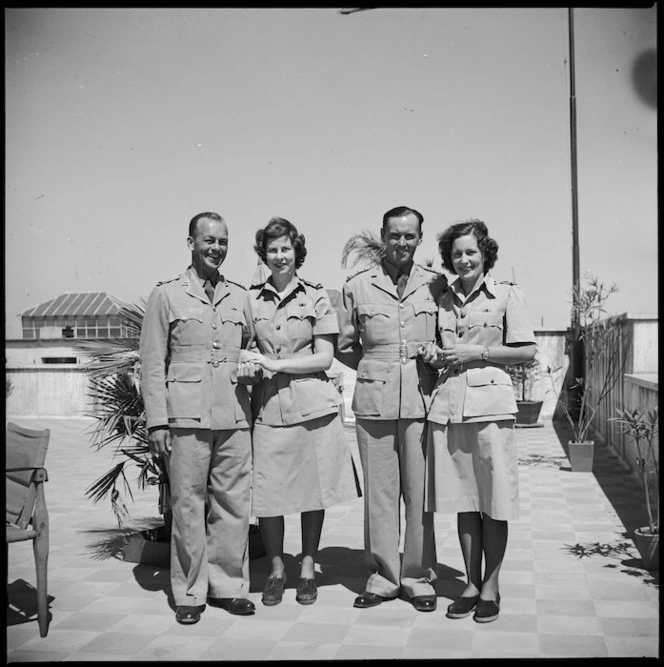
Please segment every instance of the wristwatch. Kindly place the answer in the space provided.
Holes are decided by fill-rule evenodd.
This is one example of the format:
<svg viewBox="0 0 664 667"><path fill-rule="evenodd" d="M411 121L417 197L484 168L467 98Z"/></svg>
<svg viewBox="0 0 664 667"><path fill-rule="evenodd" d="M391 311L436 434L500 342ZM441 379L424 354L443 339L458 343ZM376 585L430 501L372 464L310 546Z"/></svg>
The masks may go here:
<svg viewBox="0 0 664 667"><path fill-rule="evenodd" d="M486 346L482 352L481 359L484 361L489 361L489 348L487 347Z"/></svg>

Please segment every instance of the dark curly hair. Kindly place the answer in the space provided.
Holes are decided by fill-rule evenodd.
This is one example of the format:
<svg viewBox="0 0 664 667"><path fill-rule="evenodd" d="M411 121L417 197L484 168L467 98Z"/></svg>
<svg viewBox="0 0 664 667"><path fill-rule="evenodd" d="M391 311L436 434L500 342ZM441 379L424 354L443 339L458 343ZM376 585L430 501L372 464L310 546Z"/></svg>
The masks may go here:
<svg viewBox="0 0 664 667"><path fill-rule="evenodd" d="M477 239L478 246L484 257L484 272L488 271L493 268L498 257L498 243L488 235L488 230L486 225L482 220L472 218L465 221L454 224L438 235L438 245L443 267L452 273L456 273L453 267L452 256L452 248L454 241L458 238L472 233Z"/></svg>
<svg viewBox="0 0 664 667"><path fill-rule="evenodd" d="M265 228L261 229L256 232L256 242L254 249L262 261L267 264L267 245L274 239L284 236L288 236L294 249L295 255L295 268L299 269L304 262L307 252L305 244L305 238L290 221L279 217L272 217Z"/></svg>

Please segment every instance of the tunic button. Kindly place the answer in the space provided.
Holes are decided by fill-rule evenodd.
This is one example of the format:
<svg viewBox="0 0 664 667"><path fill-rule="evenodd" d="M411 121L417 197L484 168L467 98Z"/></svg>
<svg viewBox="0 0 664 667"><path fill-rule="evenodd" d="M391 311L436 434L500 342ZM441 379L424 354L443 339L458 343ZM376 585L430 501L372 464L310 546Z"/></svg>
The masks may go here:
<svg viewBox="0 0 664 667"><path fill-rule="evenodd" d="M218 361L214 361L212 364L215 368L219 366L219 362Z"/></svg>
<svg viewBox="0 0 664 667"><path fill-rule="evenodd" d="M281 347L276 347L276 351L278 354L281 350Z"/></svg>
<svg viewBox="0 0 664 667"><path fill-rule="evenodd" d="M216 324L212 324L213 331L214 330L216 330L218 328Z"/></svg>
<svg viewBox="0 0 664 667"><path fill-rule="evenodd" d="M399 303L399 308L404 308L404 304L403 303Z"/></svg>
<svg viewBox="0 0 664 667"><path fill-rule="evenodd" d="M363 377L366 377L367 373L365 370L362 374Z"/></svg>
<svg viewBox="0 0 664 667"><path fill-rule="evenodd" d="M406 326L404 322L402 322L404 321L400 322L400 325L403 329Z"/></svg>
<svg viewBox="0 0 664 667"><path fill-rule="evenodd" d="M462 311L460 314L461 319L462 318L465 318L466 314L466 313Z"/></svg>
<svg viewBox="0 0 664 667"><path fill-rule="evenodd" d="M458 335L460 336L458 337L463 337L464 335L464 331L460 331Z"/></svg>
<svg viewBox="0 0 664 667"><path fill-rule="evenodd" d="M216 342L214 342L212 346L215 349L219 349L219 344Z"/></svg>
<svg viewBox="0 0 664 667"><path fill-rule="evenodd" d="M491 379L490 382L491 383L493 384L495 382L494 379Z"/></svg>
<svg viewBox="0 0 664 667"><path fill-rule="evenodd" d="M217 309L218 308L214 307L213 306L212 311L216 313Z"/></svg>
<svg viewBox="0 0 664 667"><path fill-rule="evenodd" d="M276 327L277 330L280 330L281 327L280 324L277 324Z"/></svg>

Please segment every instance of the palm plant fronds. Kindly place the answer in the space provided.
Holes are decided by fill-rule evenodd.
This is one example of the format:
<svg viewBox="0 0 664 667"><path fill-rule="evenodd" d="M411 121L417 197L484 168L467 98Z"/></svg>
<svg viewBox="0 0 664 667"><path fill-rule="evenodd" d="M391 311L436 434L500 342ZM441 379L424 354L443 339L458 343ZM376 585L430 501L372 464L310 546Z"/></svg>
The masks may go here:
<svg viewBox="0 0 664 667"><path fill-rule="evenodd" d="M352 235L345 244L342 250L341 264L342 268L347 268L350 262L351 267L360 263L364 265L379 264L385 254L385 246L381 239L375 233L368 230L363 230Z"/></svg>

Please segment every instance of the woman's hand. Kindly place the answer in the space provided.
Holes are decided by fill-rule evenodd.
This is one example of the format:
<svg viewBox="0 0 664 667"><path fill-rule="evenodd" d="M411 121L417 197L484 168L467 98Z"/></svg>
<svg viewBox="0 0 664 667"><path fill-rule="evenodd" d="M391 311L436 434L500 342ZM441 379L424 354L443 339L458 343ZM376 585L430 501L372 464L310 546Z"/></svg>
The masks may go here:
<svg viewBox="0 0 664 667"><path fill-rule="evenodd" d="M244 356L244 363L250 363L261 367L269 372L273 373L280 372L282 363L281 360L275 359L271 359L258 352L247 352Z"/></svg>
<svg viewBox="0 0 664 667"><path fill-rule="evenodd" d="M446 365L441 356L443 350L434 343L428 343L419 347L418 353L424 361L437 370L442 368Z"/></svg>
<svg viewBox="0 0 664 667"><path fill-rule="evenodd" d="M480 345L466 344L457 344L440 350L439 356L445 365L463 364L468 362L481 360L484 347Z"/></svg>

